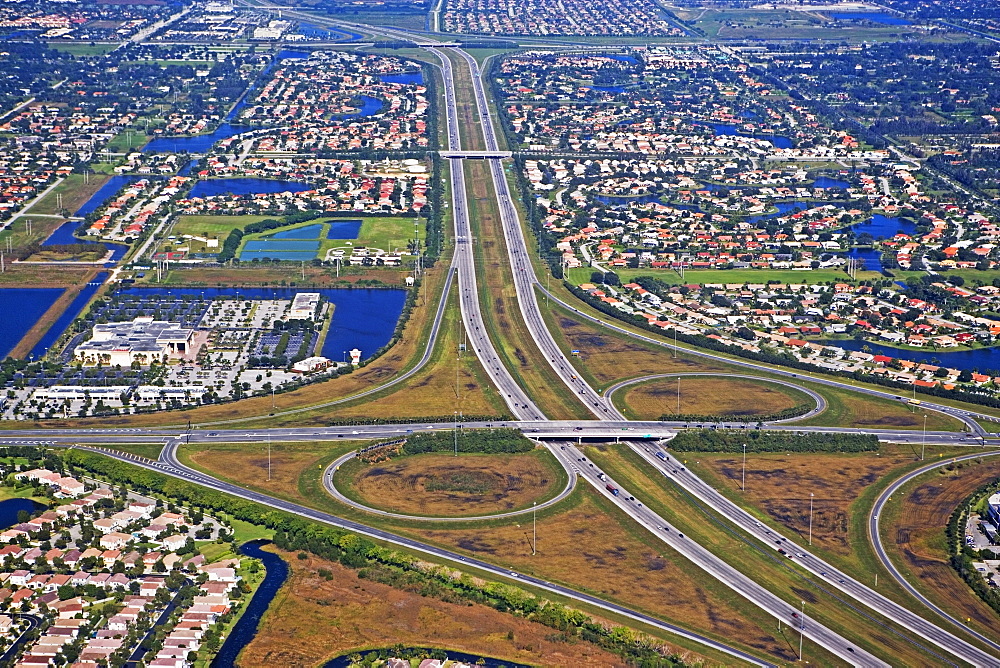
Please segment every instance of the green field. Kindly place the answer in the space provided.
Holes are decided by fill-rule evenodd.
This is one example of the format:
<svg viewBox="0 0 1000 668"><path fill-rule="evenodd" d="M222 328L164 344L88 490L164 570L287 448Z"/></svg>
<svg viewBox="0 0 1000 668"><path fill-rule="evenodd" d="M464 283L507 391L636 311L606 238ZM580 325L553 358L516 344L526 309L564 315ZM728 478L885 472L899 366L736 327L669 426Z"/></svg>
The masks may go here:
<svg viewBox="0 0 1000 668"><path fill-rule="evenodd" d="M271 216L253 215L228 216L224 215L181 215L172 227L171 234L179 237L186 234L224 239L233 228L241 228L251 223L271 218Z"/></svg>
<svg viewBox="0 0 1000 668"><path fill-rule="evenodd" d="M106 149L114 153L127 153L138 150L148 142L149 138L142 130L124 130L118 134L106 145Z"/></svg>
<svg viewBox="0 0 1000 668"><path fill-rule="evenodd" d="M81 43L48 42L47 47L77 56L89 56L102 55L107 53L118 47L118 43L99 44Z"/></svg>
<svg viewBox="0 0 1000 668"><path fill-rule="evenodd" d="M844 272L834 269L823 269L806 271L741 269L725 270L686 270L683 280L674 270L643 268L620 268L615 271L623 283L631 282L636 276L652 276L669 284L731 284L762 283L773 280L791 284L837 282L851 282ZM566 276L574 285L590 282L594 269L590 267L567 269ZM882 275L877 272L859 272L858 280L878 280Z"/></svg>

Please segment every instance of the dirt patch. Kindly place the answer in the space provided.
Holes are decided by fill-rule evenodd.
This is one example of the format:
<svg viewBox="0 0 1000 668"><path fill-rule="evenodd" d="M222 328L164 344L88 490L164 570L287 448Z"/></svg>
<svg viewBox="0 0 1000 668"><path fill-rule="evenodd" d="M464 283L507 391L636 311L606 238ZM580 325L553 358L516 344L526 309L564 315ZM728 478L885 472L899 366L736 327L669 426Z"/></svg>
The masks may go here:
<svg viewBox="0 0 1000 668"><path fill-rule="evenodd" d="M256 636L239 657L241 666L306 666L321 665L330 659L357 649L395 645L439 647L535 665L604 667L624 665L618 657L583 641L567 642L553 629L476 604L451 603L358 578L357 573L336 563L313 558L298 560L295 554L274 550L290 564L290 578L275 598ZM330 580L318 575L321 568L330 573Z"/></svg>
<svg viewBox="0 0 1000 668"><path fill-rule="evenodd" d="M403 457L393 461L372 466L352 462L338 473L338 485L347 485L362 502L377 508L407 514L434 516L457 516L499 513L530 506L533 501L540 501L558 493L558 465L540 451L514 456L463 455L457 458L447 454L426 454Z"/></svg>
<svg viewBox="0 0 1000 668"><path fill-rule="evenodd" d="M985 460L983 464L968 465L954 472L930 475L924 483L912 489L903 500L899 518L890 536L888 548L895 548L910 571L935 598L960 617L972 619L995 634L1000 632L1000 621L995 613L980 601L949 564L944 529L950 515L960 502L980 485L994 479L1000 474L995 461Z"/></svg>

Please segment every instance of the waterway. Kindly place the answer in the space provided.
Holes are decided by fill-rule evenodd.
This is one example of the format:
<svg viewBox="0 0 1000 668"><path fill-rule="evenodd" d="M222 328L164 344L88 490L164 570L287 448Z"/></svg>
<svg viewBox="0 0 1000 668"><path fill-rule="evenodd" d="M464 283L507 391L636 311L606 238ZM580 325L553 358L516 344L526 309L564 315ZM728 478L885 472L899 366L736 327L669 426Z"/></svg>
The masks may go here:
<svg viewBox="0 0 1000 668"><path fill-rule="evenodd" d="M859 351L866 345L872 353L917 362L925 362L957 369L977 370L995 376L1000 375L1000 348L994 347L971 349L938 349L926 348L922 350L915 350L900 348L872 341L860 341L851 339L831 341L826 344L853 351Z"/></svg>
<svg viewBox="0 0 1000 668"><path fill-rule="evenodd" d="M444 650L432 648L405 648L409 651L444 652L447 656L447 660L472 665L484 666L488 668L530 668L529 665L472 654L450 650ZM350 652L334 659L324 664L324 668L348 668L352 665L349 658L354 652ZM379 650L360 651L363 656L368 653Z"/></svg>
<svg viewBox="0 0 1000 668"><path fill-rule="evenodd" d="M406 300L406 291L401 289L299 288L175 288L131 287L118 291L122 294L141 294L147 297L154 295L162 296L166 300L175 300L185 295L196 297L202 295L208 298L237 296L255 299L289 299L299 292L312 292L320 294L334 305L334 313L322 350L318 353L330 359L344 361L346 352L356 347L362 351L362 359L366 359L390 341Z"/></svg>
<svg viewBox="0 0 1000 668"><path fill-rule="evenodd" d="M838 12L829 14L830 17L837 20L865 20L886 25L902 26L911 24L911 22L905 19L884 13L872 12Z"/></svg>
<svg viewBox="0 0 1000 668"><path fill-rule="evenodd" d="M0 502L0 530L5 530L18 523L18 513L23 510L29 513L33 513L43 509L45 506L29 498L12 498Z"/></svg>
<svg viewBox="0 0 1000 668"><path fill-rule="evenodd" d="M86 284L62 314L49 328L30 352L36 359L41 358L66 330L83 309L107 278L108 273L102 271L91 281Z"/></svg>
<svg viewBox="0 0 1000 668"><path fill-rule="evenodd" d="M1 288L0 293L0 308L6 316L0 318L0 359L6 358L23 337L64 292L64 288Z"/></svg>
<svg viewBox="0 0 1000 668"><path fill-rule="evenodd" d="M253 640L260 625L261 620L279 589L287 579L289 570L286 562L276 555L260 548L271 541L256 540L242 544L239 549L240 554L263 561L266 572L264 579L256 591L243 614L230 631L218 653L211 663L212 668L222 668L236 665L236 659L245 646Z"/></svg>
<svg viewBox="0 0 1000 668"><path fill-rule="evenodd" d="M76 211L73 215L77 217L84 217L93 212L105 204L121 190L127 185L141 179L137 176L116 175L111 177L101 188ZM52 243L76 243L76 241L55 241ZM64 226L59 229L61 230L66 227Z"/></svg>
<svg viewBox="0 0 1000 668"><path fill-rule="evenodd" d="M192 189L189 195L190 198L201 198L229 194L233 195L262 194L289 192L301 192L310 190L314 187L308 183L296 181L286 181L251 178L224 178L220 179L209 179L198 181Z"/></svg>

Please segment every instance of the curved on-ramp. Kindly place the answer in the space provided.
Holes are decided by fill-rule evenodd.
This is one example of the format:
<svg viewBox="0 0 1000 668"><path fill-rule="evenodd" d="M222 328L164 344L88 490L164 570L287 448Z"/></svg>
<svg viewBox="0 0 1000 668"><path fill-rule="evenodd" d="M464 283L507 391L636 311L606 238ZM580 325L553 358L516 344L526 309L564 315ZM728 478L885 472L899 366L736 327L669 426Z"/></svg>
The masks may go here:
<svg viewBox="0 0 1000 668"><path fill-rule="evenodd" d="M1000 643L974 630L932 602L907 580L889 557L882 541L879 529L879 519L886 504L895 493L907 483L925 473L957 461L963 461L984 457L1000 456L1000 450L990 451L945 458L920 467L898 478L879 495L868 516L868 533L870 542L879 560L894 580L923 605L943 619L973 636L1000 653Z"/></svg>
<svg viewBox="0 0 1000 668"><path fill-rule="evenodd" d="M567 484L558 494L536 505L517 510L486 515L470 516L449 516L445 517L413 515L383 510L362 504L351 499L341 492L333 482L333 475L341 466L357 456L357 451L352 451L334 460L324 471L322 480L324 489L336 500L351 507L371 514L394 519L420 521L443 522L457 522L501 519L514 517L551 507L568 497L575 487L577 480L577 473L558 457L554 457L563 467L567 474Z"/></svg>
<svg viewBox="0 0 1000 668"><path fill-rule="evenodd" d="M741 374L727 374L708 372L695 372L685 373L680 373L653 374L621 381L607 388L604 393L604 399L613 405L613 395L622 388L655 380L689 377L711 377L738 378L771 383L787 387L801 392L807 395L815 402L815 406L804 414L788 418L777 420L765 421L764 424L773 424L808 419L823 412L827 407L826 399L815 391L784 380Z"/></svg>

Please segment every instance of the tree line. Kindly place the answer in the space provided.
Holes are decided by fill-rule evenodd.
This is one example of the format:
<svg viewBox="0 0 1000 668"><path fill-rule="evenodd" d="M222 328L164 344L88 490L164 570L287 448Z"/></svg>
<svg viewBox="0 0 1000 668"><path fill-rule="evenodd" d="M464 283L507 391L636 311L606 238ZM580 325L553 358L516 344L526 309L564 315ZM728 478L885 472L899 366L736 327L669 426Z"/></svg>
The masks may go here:
<svg viewBox="0 0 1000 668"><path fill-rule="evenodd" d="M837 452L848 453L875 452L879 450L879 439L873 434L819 433L785 431L753 430L755 431L702 429L703 430L686 430L678 433L676 437L669 442L668 448L680 452L710 452L741 453L745 443L747 452Z"/></svg>
<svg viewBox="0 0 1000 668"><path fill-rule="evenodd" d="M446 451L451 453L456 449L463 453L510 454L530 452L535 447L534 443L523 435L519 430L510 428L498 429L472 429L460 431L457 435L448 431L428 431L416 433L407 436L406 443L402 450L402 454L415 454Z"/></svg>

